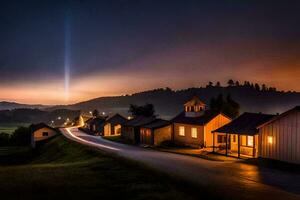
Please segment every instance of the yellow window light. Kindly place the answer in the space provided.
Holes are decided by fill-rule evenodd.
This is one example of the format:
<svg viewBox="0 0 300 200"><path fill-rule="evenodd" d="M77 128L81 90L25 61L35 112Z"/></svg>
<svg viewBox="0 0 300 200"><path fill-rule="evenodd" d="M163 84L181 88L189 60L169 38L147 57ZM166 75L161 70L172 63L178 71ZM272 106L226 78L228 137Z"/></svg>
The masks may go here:
<svg viewBox="0 0 300 200"><path fill-rule="evenodd" d="M273 136L268 136L268 144L272 144L273 142Z"/></svg>

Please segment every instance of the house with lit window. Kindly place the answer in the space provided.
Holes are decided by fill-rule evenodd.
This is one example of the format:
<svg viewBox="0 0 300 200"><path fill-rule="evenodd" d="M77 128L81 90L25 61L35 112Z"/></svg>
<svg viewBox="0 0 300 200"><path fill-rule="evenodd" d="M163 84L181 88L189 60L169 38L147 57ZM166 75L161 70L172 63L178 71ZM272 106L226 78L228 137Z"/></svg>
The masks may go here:
<svg viewBox="0 0 300 200"><path fill-rule="evenodd" d="M293 163L300 164L300 105L294 108L274 117L266 122L258 126L258 130L259 138L258 136L259 146L258 144L259 150L259 156L265 158L283 161Z"/></svg>
<svg viewBox="0 0 300 200"><path fill-rule="evenodd" d="M263 124L268 121L274 117L274 115L270 115L258 113L244 113L229 123L217 129L212 131L213 133L213 151L219 153L232 156L239 157L259 157L259 131L257 127Z"/></svg>
<svg viewBox="0 0 300 200"><path fill-rule="evenodd" d="M35 147L35 143L41 141L48 139L56 135L58 132L55 128L51 127L44 123L40 123L38 124L33 124L30 126L31 134L31 143L32 147Z"/></svg>
<svg viewBox="0 0 300 200"><path fill-rule="evenodd" d="M116 114L106 120L105 122L104 129L104 136L116 135L120 135L121 133L121 129L123 125L123 124L127 122L127 119L119 114Z"/></svg>
<svg viewBox="0 0 300 200"><path fill-rule="evenodd" d="M190 146L199 148L199 147L203 148L204 147L210 149L213 147L213 137L212 131L230 122L231 120L230 118L219 112L217 112L207 109L206 105L195 95L193 98L184 104L184 111L179 114L171 120L173 124L173 140L176 144Z"/></svg>
<svg viewBox="0 0 300 200"><path fill-rule="evenodd" d="M102 117L100 116L98 117L94 117L87 120L84 124L84 129L88 130L87 132L93 135L100 135L102 136L104 132L104 127L106 119L106 117Z"/></svg>
<svg viewBox="0 0 300 200"><path fill-rule="evenodd" d="M140 142L140 129L141 127L151 123L152 122L156 120L156 117L153 116L149 117L142 116L138 116L134 118L130 120L129 120L123 124L121 134L122 138L126 139L126 140L130 141L135 144L139 144Z"/></svg>
<svg viewBox="0 0 300 200"><path fill-rule="evenodd" d="M140 131L140 143L146 145L157 146L161 144L162 142L167 141L171 141L172 137L172 123L169 121L161 119L157 119L152 122L148 124L141 126Z"/></svg>

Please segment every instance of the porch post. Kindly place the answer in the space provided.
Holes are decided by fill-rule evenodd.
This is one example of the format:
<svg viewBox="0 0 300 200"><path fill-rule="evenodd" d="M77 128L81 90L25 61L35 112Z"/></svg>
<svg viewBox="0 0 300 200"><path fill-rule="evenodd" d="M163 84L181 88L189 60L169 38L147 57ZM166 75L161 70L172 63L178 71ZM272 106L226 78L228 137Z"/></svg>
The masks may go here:
<svg viewBox="0 0 300 200"><path fill-rule="evenodd" d="M255 144L256 146L255 141L255 134L253 137L253 158L255 158L256 151Z"/></svg>
<svg viewBox="0 0 300 200"><path fill-rule="evenodd" d="M238 158L240 158L240 135L238 133Z"/></svg>
<svg viewBox="0 0 300 200"><path fill-rule="evenodd" d="M213 152L215 152L215 132L213 132Z"/></svg>
<svg viewBox="0 0 300 200"><path fill-rule="evenodd" d="M226 132L226 157L228 154L228 134Z"/></svg>

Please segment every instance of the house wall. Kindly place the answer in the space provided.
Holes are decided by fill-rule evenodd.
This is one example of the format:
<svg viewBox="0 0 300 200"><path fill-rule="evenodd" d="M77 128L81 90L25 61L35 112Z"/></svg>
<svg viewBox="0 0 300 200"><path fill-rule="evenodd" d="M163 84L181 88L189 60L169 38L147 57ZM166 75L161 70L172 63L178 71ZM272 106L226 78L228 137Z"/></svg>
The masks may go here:
<svg viewBox="0 0 300 200"><path fill-rule="evenodd" d="M104 136L108 136L111 135L111 125L112 124L109 123L105 124L104 129Z"/></svg>
<svg viewBox="0 0 300 200"><path fill-rule="evenodd" d="M34 135L34 141L39 141L47 139L51 137L52 137L57 134L57 132L51 129L44 127L46 128L42 128L38 130L37 130L33 133ZM48 134L48 136L43 136L43 132L47 132Z"/></svg>
<svg viewBox="0 0 300 200"><path fill-rule="evenodd" d="M212 131L213 131L225 125L230 122L231 122L231 119L228 118L221 114L219 114L208 123L204 126L204 145L209 148L212 147L213 147L213 135Z"/></svg>
<svg viewBox="0 0 300 200"><path fill-rule="evenodd" d="M122 137L128 140L134 141L135 140L134 127L127 126L123 126L121 134Z"/></svg>
<svg viewBox="0 0 300 200"><path fill-rule="evenodd" d="M147 128L141 128L140 131L140 143L142 144L153 145L153 133L151 129Z"/></svg>
<svg viewBox="0 0 300 200"><path fill-rule="evenodd" d="M203 145L204 145L204 126L194 125L185 124L175 123L174 126L174 132L173 136L174 138L174 142L181 145L185 145L195 147L199 147ZM185 136L180 136L179 133L179 128L180 126L184 126L185 128ZM191 129L193 128L197 128L197 138L192 138L191 133Z"/></svg>
<svg viewBox="0 0 300 200"><path fill-rule="evenodd" d="M259 156L265 158L275 159L287 162L300 164L300 113L296 111L292 111L292 112L260 128L259 129L259 139L260 145ZM268 140L269 135L272 139L272 144Z"/></svg>
<svg viewBox="0 0 300 200"><path fill-rule="evenodd" d="M118 135L122 132L121 131L122 126L120 124L116 124L118 125L113 126L111 131L112 131L114 135Z"/></svg>
<svg viewBox="0 0 300 200"><path fill-rule="evenodd" d="M160 145L163 141L167 141L172 139L172 125L171 125L157 129L154 130L154 145Z"/></svg>

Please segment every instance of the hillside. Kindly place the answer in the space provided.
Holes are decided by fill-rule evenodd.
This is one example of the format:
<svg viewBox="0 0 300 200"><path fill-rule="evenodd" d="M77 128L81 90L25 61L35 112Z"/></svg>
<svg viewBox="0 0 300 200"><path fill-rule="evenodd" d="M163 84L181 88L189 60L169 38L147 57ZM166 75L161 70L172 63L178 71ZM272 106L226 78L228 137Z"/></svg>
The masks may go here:
<svg viewBox="0 0 300 200"><path fill-rule="evenodd" d="M300 93L294 92L286 92L271 90L258 90L252 87L242 86L230 86L226 87L216 86L208 86L204 88L192 88L175 91L168 88L164 89L159 89L137 93L131 95L111 97L102 97L79 103L66 106L56 106L49 109L65 108L66 109L78 109L88 111L93 109L97 109L101 112L112 113L118 112L124 115L128 115L128 108L130 104L141 104L150 103L154 104L157 114L168 119L172 117L181 111L183 103L194 95L198 95L207 105L212 97L216 97L220 94L223 94L225 98L227 94L230 94L234 100L238 102L241 106L241 112L247 111L250 112L276 113L280 113L288 109L300 104Z"/></svg>
<svg viewBox="0 0 300 200"><path fill-rule="evenodd" d="M207 199L216 199L216 195L205 188L192 185L152 170L135 162L124 160L120 158L111 156L104 153L66 139L62 136L59 136L40 146L32 152L26 148L22 152L0 156L0 191L2 199L80 199L184 199L198 199L199 192Z"/></svg>
<svg viewBox="0 0 300 200"><path fill-rule="evenodd" d="M14 102L1 101L0 104L0 110L7 110L23 108L38 109L43 109L47 107L49 106L38 104L32 104L34 105L28 104L22 104Z"/></svg>

